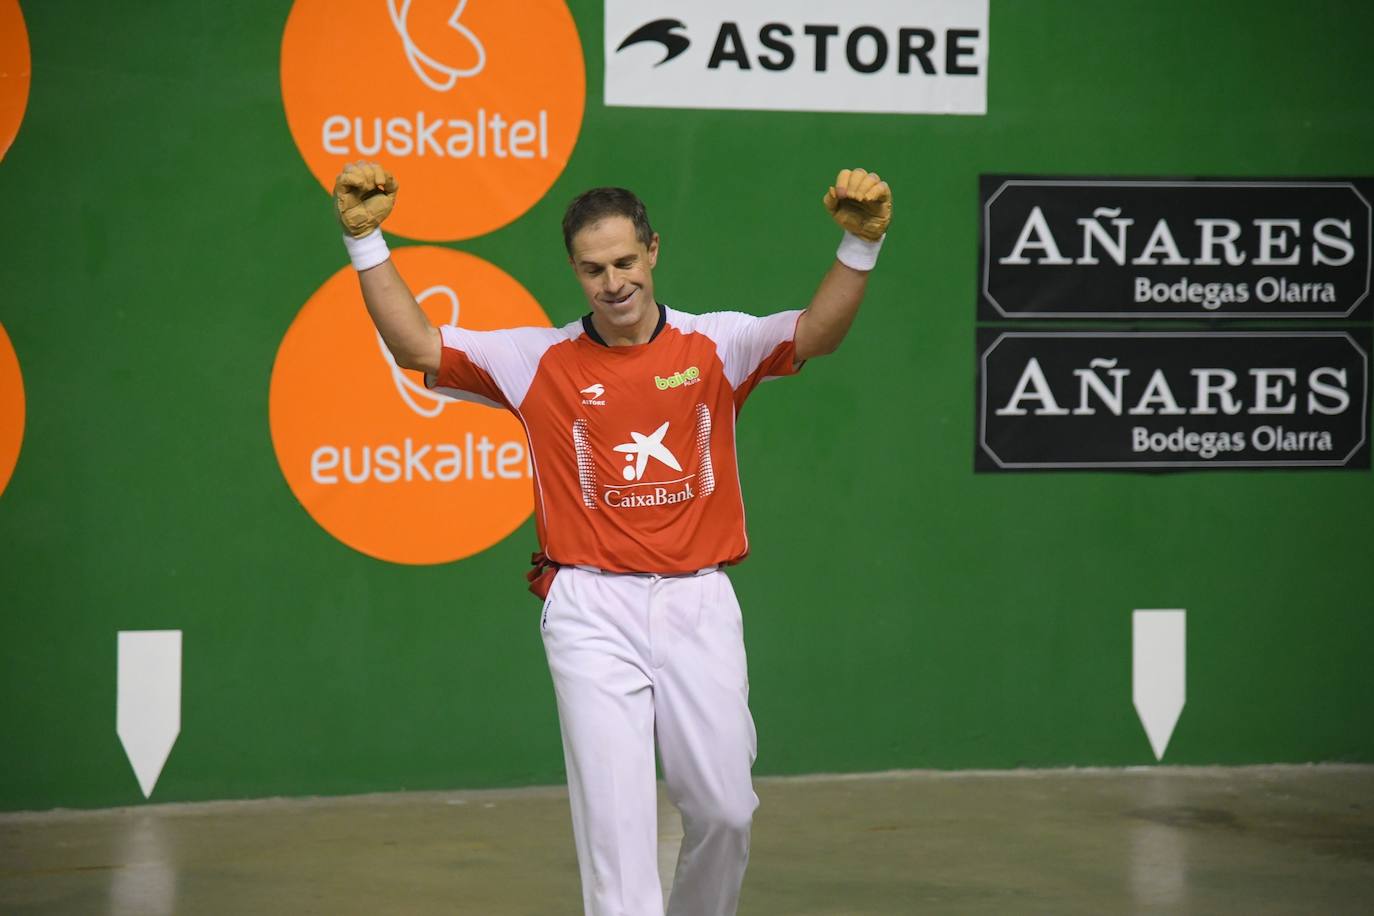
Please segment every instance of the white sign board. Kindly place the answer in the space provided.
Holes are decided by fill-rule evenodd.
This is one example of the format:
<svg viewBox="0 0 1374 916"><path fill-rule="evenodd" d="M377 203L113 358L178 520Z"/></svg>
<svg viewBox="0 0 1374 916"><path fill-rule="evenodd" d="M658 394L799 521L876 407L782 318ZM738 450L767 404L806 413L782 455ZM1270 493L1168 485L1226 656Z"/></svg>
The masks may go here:
<svg viewBox="0 0 1374 916"><path fill-rule="evenodd" d="M824 0L762 0L745 4L730 0L698 0L690 3L667 0L605 0L605 103L609 106L887 113L985 114L989 45L987 0L853 0L840 4Z"/></svg>

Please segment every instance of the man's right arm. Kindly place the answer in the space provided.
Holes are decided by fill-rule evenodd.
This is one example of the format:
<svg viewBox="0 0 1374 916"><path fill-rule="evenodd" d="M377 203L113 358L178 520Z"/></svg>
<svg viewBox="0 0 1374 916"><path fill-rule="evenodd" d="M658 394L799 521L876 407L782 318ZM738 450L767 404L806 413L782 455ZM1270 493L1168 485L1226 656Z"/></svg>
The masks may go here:
<svg viewBox="0 0 1374 916"><path fill-rule="evenodd" d="M379 265L358 272L364 302L370 316L399 367L437 374L440 366L442 344L440 332L431 323L412 295L392 261L389 257Z"/></svg>
<svg viewBox="0 0 1374 916"><path fill-rule="evenodd" d="M432 374L439 371L442 347L440 334L419 306L392 261L380 231L380 224L392 211L398 187L396 179L375 163L362 161L348 164L336 180L334 191L336 214L345 233L345 243L358 274L365 305L381 337L399 366Z"/></svg>

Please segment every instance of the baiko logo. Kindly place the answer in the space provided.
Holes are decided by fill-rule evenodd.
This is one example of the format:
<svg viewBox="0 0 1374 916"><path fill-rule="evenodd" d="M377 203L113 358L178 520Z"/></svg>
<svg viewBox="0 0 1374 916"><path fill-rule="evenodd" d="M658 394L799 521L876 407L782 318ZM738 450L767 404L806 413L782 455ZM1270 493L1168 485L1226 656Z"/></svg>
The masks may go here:
<svg viewBox="0 0 1374 916"><path fill-rule="evenodd" d="M26 109L31 76L31 60L26 28L18 0L0 0L0 160L3 160L17 134Z"/></svg>
<svg viewBox="0 0 1374 916"><path fill-rule="evenodd" d="M17 357L4 327L0 324L0 494L4 491L16 465L22 442L25 420L25 399L21 373Z"/></svg>
<svg viewBox="0 0 1374 916"><path fill-rule="evenodd" d="M532 466L520 421L501 409L431 393L418 373L400 369L382 344L360 303L356 272L349 266L329 279L304 306L282 340L273 369L269 403L271 436L287 484L311 517L338 540L370 556L397 563L428 564L459 560L494 545L515 530L533 511ZM422 247L393 251L399 270L420 292L417 299L433 324L457 323L471 330L550 325L538 303L512 277L475 256L445 249Z"/></svg>
<svg viewBox="0 0 1374 916"><path fill-rule="evenodd" d="M660 390L692 385L699 381L701 373L697 366L692 366L675 373L666 378L655 375L654 379L656 387Z"/></svg>
<svg viewBox="0 0 1374 916"><path fill-rule="evenodd" d="M562 0L527 0L515 12L509 4L486 0L296 0L282 39L281 84L288 127L311 172L328 188L346 161L375 158L397 174L401 182L400 201L386 228L401 235L430 240L455 240L490 232L520 217L546 193L566 166L580 130L585 100L584 62L575 23Z"/></svg>

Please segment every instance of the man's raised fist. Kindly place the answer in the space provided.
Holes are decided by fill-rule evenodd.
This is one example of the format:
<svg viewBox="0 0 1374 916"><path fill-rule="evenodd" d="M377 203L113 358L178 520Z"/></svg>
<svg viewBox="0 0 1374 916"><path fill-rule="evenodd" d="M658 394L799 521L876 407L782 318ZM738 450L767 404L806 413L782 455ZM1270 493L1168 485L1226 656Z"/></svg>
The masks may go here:
<svg viewBox="0 0 1374 916"><path fill-rule="evenodd" d="M824 196L823 202L828 212L843 229L868 241L877 241L884 235L891 220L892 207L890 187L875 174L862 169L845 169L840 171L834 184Z"/></svg>
<svg viewBox="0 0 1374 916"><path fill-rule="evenodd" d="M394 205L398 188L396 178L376 163L361 161L347 165L337 178L334 188L334 197L337 217L345 232L355 238L365 236L377 229L390 213Z"/></svg>

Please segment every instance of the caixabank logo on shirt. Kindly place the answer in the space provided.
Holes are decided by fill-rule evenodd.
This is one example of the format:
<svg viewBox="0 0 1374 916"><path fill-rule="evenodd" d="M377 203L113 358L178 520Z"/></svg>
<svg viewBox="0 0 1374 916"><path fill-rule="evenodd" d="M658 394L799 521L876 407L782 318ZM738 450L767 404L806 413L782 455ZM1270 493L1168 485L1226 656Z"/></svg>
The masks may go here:
<svg viewBox="0 0 1374 916"><path fill-rule="evenodd" d="M343 543L373 557L398 563L429 564L462 559L498 543L523 523L533 511L532 468L523 427L509 412L481 404L455 401L427 390L419 374L398 368L359 303L357 273L349 266L329 279L304 306L282 340L273 369L270 394L270 429L279 464L292 492L315 521ZM544 312L528 292L502 270L474 256L439 248L422 247L397 249L392 255L431 322L481 330L520 326L550 326Z"/></svg>
<svg viewBox="0 0 1374 916"><path fill-rule="evenodd" d="M584 62L575 23L562 0L524 0L519 5L490 0L296 0L282 39L281 79L284 108L291 133L313 175L328 189L346 161L378 158L403 177L405 203L387 221L387 231L424 240L457 240L490 232L520 217L547 192L567 164L580 130L585 100Z"/></svg>
<svg viewBox="0 0 1374 916"><path fill-rule="evenodd" d="M3 160L17 134L25 113L31 77L30 53L25 22L17 0L0 0L0 160Z"/></svg>
<svg viewBox="0 0 1374 916"><path fill-rule="evenodd" d="M710 409L704 404L697 404L693 413L692 429L673 431L673 421L667 419L649 431L628 430L621 441L612 445L600 464L587 419L574 420L572 434L583 504L589 510L604 506L617 510L674 505L710 495L715 489L714 470L710 447L712 424ZM608 467L616 469L609 474L601 470ZM677 443L675 450L668 442Z"/></svg>
<svg viewBox="0 0 1374 916"><path fill-rule="evenodd" d="M699 0L690 4L663 0L605 0L605 104L619 106L898 113L985 114L988 59L988 8L986 0L854 0L841 4L807 0L760 0L744 4L729 0Z"/></svg>

